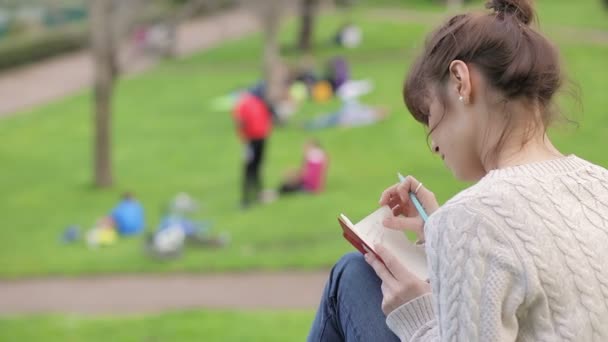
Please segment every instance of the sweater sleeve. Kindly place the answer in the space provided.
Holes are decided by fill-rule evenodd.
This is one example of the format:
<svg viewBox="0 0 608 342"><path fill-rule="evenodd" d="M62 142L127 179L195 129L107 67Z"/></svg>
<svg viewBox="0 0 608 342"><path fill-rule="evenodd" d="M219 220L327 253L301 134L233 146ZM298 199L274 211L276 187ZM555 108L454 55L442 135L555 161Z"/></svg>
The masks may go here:
<svg viewBox="0 0 608 342"><path fill-rule="evenodd" d="M475 212L461 205L441 209L433 215L426 225L426 247L432 293L415 299L401 306L387 316L387 324L402 341L512 341L516 339L518 330L517 310L524 300L525 282L523 267L516 252L501 230L481 213Z"/></svg>

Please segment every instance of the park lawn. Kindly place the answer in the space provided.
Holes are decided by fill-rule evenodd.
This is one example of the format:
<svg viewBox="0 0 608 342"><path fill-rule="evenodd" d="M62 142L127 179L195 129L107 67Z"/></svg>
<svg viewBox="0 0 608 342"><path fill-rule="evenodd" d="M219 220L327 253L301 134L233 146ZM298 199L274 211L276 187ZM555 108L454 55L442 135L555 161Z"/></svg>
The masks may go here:
<svg viewBox="0 0 608 342"><path fill-rule="evenodd" d="M608 7L604 5L605 0L581 0L577 1L567 0L532 0L536 10L539 15L540 23L542 28L562 26L581 28L596 30L608 30ZM420 12L422 15L432 13L439 14L446 13L446 6L438 6L439 0L359 0L358 2L364 7L373 9L380 8L397 9L397 14L399 9L414 10ZM484 0L465 0L465 10L469 10L484 11L484 4L488 1Z"/></svg>
<svg viewBox="0 0 608 342"><path fill-rule="evenodd" d="M608 30L608 7L604 6L605 0L585 0L579 1L557 0L540 0L535 1L540 18L540 22L555 26L559 25L600 30Z"/></svg>
<svg viewBox="0 0 608 342"><path fill-rule="evenodd" d="M131 316L88 316L66 315L38 315L23 317L0 317L0 341L59 341L63 342L78 341L107 341L110 333L112 341L220 341L224 342L237 341L299 341L304 340L314 316L314 312L302 311L264 311L248 312L207 310L209 311L187 311Z"/></svg>
<svg viewBox="0 0 608 342"><path fill-rule="evenodd" d="M367 15L365 10L355 10L346 14L335 13L321 17L318 34L317 61L320 70L328 57L341 53L350 60L355 78L369 78L375 82L375 91L362 100L367 103L381 105L391 109L391 118L374 126L352 129L330 129L311 134L297 127L304 119L336 108L340 103L305 104L289 126L276 129L270 142L265 169L266 187L275 187L286 168L297 166L300 160L302 143L309 137L317 137L327 149L331 159L326 191L316 196L299 195L245 211L238 210L241 150L235 135L230 114L210 110L210 101L236 88L253 84L260 74L261 36L255 35L188 58L167 62L144 74L119 81L115 98L113 156L116 185L107 191L91 187L91 132L90 93L86 92L0 121L0 216L3 224L0 230L0 278L52 275L75 275L124 272L210 272L259 269L307 269L328 267L343 253L352 249L341 236L336 217L341 211L356 220L375 208L381 191L396 180L396 171L416 175L444 201L468 185L455 181L439 160L429 152L424 129L410 118L402 103L401 88L407 67L431 25L403 23ZM232 238L229 247L221 250L188 250L180 260L164 262L151 261L143 252L141 238L126 239L109 248L90 250L83 244L61 245L57 240L64 227L75 223L86 229L112 207L122 192L128 190L135 192L145 207L149 231L153 230L159 221L162 205L178 192L184 191L201 200L203 207L199 217L213 220L215 232L228 232ZM608 135L608 98L604 94L608 86L608 47L564 41L559 43L570 76L580 84L584 112L569 105L572 101L564 97L565 110L580 122L580 128L555 131L555 143L567 153L574 153L604 166L608 165L608 156L598 146ZM346 19L354 19L365 30L364 44L358 49L344 51L324 44ZM295 35L294 24L288 24L282 35L282 42L289 43Z"/></svg>

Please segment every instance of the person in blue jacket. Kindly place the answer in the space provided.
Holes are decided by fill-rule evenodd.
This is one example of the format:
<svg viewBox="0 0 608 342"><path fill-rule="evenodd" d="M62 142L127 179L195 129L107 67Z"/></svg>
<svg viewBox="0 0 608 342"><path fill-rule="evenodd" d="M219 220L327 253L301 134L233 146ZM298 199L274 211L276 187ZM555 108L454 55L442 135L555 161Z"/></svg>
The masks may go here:
<svg viewBox="0 0 608 342"><path fill-rule="evenodd" d="M126 192L122 199L112 211L111 216L115 224L118 233L122 235L133 235L142 232L145 224L143 207L141 205L134 197L132 193Z"/></svg>

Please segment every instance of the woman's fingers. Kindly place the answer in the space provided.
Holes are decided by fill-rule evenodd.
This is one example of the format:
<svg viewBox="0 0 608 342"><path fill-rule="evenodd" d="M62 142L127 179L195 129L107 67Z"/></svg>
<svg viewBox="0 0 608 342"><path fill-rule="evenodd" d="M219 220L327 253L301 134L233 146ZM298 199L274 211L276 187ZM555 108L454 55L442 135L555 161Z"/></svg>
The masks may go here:
<svg viewBox="0 0 608 342"><path fill-rule="evenodd" d="M410 199L410 193L414 193L422 205L427 215L432 214L439 206L436 200L435 195L413 176L408 176L401 182L393 185L387 188L381 195L379 205L386 205L390 208L392 213L395 218L388 221L385 226L392 228L401 230L408 229L417 232L419 238L423 239L422 234L422 230L423 222L421 222L420 216ZM415 218L415 222L410 220Z"/></svg>
<svg viewBox="0 0 608 342"><path fill-rule="evenodd" d="M398 204L394 206L391 206L391 210L393 215L396 216L398 216L402 214L403 212L402 207Z"/></svg>
<svg viewBox="0 0 608 342"><path fill-rule="evenodd" d="M396 190L399 185L399 183L398 183L391 186L382 192L379 202L380 205L388 205L391 198L397 198L398 194L397 194Z"/></svg>
<svg viewBox="0 0 608 342"><path fill-rule="evenodd" d="M409 200L409 192L414 193L421 203L424 208L427 212L428 215L435 211L439 207L437 201L433 192L428 189L420 182L412 176L407 176L405 180L399 184L397 188L397 192L404 203L407 203Z"/></svg>
<svg viewBox="0 0 608 342"><path fill-rule="evenodd" d="M393 289L398 288L399 283L410 279L416 276L411 273L408 268L399 261L389 250L380 245L374 246L374 248L380 257L384 262L382 265L391 276L388 280L387 283L388 286L392 286ZM382 278L383 282L385 280Z"/></svg>
<svg viewBox="0 0 608 342"><path fill-rule="evenodd" d="M409 202L409 193L412 192L416 193L422 189L418 187L421 183L412 176L407 176L403 181L395 184L386 189L382 194L380 198L379 205L388 205L391 201L396 199L401 201L401 203L405 203Z"/></svg>
<svg viewBox="0 0 608 342"><path fill-rule="evenodd" d="M375 254L370 252L365 254L365 259L368 264L373 268L375 272L382 281L384 283L390 286L394 285L396 282L395 278L384 263L374 255Z"/></svg>
<svg viewBox="0 0 608 342"><path fill-rule="evenodd" d="M422 231L423 222L421 218L419 217L392 216L384 219L383 224L385 227L397 230L409 230L414 232L420 235Z"/></svg>
<svg viewBox="0 0 608 342"><path fill-rule="evenodd" d="M381 246L375 246L374 248L384 263L376 264L375 261L369 262L373 259L366 255L366 259L377 273L380 271L379 277L382 279L381 289L383 296L382 309L385 314L389 314L402 305L413 299L423 295L431 291L429 284L418 278L388 250Z"/></svg>

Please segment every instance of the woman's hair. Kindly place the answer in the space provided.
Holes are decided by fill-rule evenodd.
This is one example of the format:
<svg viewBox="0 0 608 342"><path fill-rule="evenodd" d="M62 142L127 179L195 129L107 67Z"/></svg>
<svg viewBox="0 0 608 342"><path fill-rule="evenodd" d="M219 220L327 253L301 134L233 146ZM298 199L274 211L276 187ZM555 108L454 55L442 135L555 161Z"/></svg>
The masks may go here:
<svg viewBox="0 0 608 342"><path fill-rule="evenodd" d="M507 123L495 149L499 150L508 136L512 116L508 108L509 100L525 100L540 107L541 118L536 118L531 113L530 122L535 126L546 130L553 120L555 115L552 109L552 98L562 84L560 60L556 47L541 34L529 25L537 19L530 0L489 0L486 5L490 12L460 14L452 17L428 36L423 52L415 61L406 79L403 90L404 101L410 112L417 121L427 125L432 89L436 90L438 98L443 107L447 108L445 84L449 77L449 64L455 60L460 60L480 71L489 85L500 97L504 109L503 113L497 113Z"/></svg>

